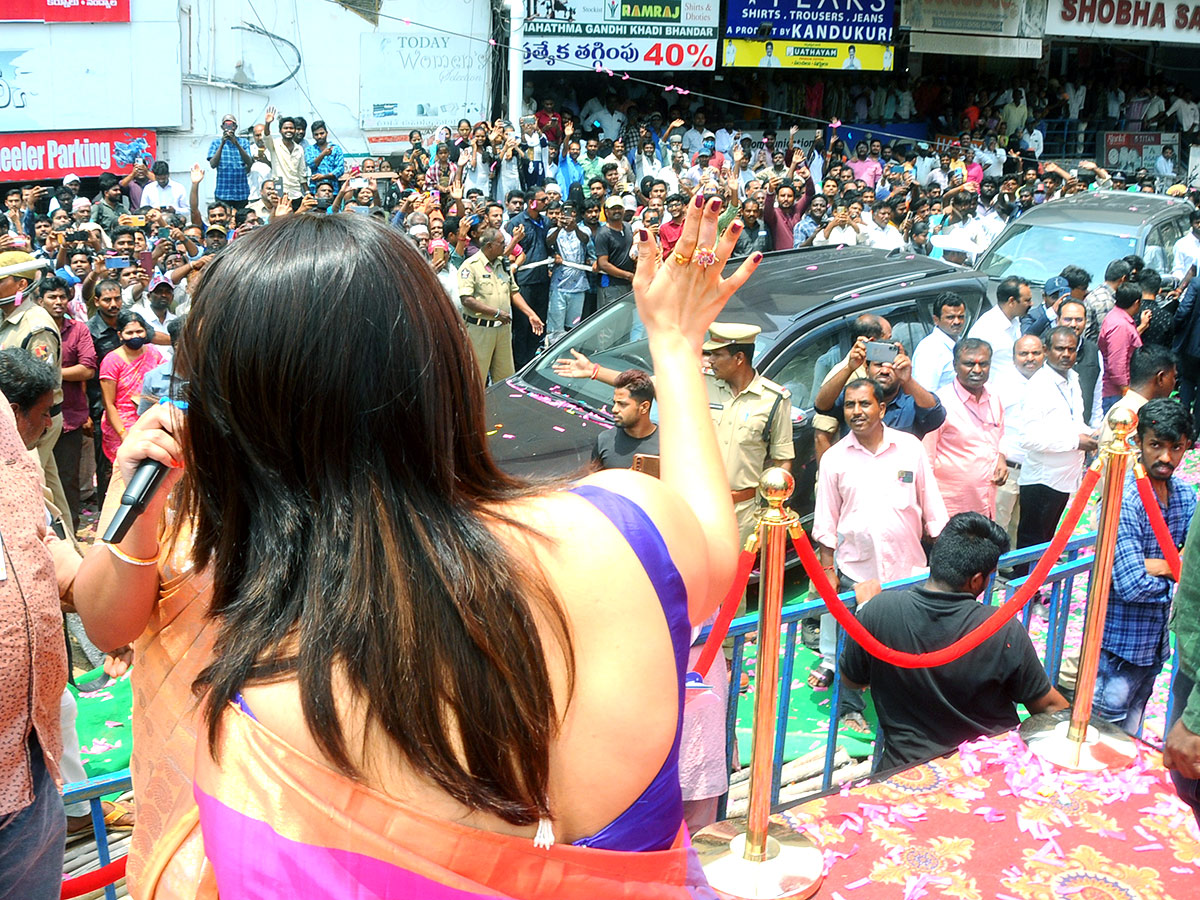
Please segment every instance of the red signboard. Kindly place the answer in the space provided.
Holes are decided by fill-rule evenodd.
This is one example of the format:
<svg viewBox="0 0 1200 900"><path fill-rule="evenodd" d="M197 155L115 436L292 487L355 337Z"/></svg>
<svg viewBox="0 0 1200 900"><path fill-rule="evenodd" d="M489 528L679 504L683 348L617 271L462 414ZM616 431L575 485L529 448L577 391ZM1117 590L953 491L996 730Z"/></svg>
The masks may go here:
<svg viewBox="0 0 1200 900"><path fill-rule="evenodd" d="M0 5L0 21L29 21L51 23L71 22L78 23L130 22L130 0L4 0Z"/></svg>
<svg viewBox="0 0 1200 900"><path fill-rule="evenodd" d="M155 131L142 129L107 129L100 130L17 133L0 134L0 182L25 181L31 182L60 179L69 173L92 178L106 171L118 174L128 173L137 159L147 156L154 157L157 149Z"/></svg>

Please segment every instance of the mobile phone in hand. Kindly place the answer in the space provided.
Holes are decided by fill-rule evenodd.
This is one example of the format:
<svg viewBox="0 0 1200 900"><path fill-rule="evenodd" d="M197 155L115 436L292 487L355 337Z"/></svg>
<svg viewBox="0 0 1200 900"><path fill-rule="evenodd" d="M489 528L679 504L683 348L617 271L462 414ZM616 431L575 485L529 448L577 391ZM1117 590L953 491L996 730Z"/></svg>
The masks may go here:
<svg viewBox="0 0 1200 900"><path fill-rule="evenodd" d="M866 352L865 357L867 362L886 363L893 363L898 353L898 346L895 342L869 341L866 346Z"/></svg>

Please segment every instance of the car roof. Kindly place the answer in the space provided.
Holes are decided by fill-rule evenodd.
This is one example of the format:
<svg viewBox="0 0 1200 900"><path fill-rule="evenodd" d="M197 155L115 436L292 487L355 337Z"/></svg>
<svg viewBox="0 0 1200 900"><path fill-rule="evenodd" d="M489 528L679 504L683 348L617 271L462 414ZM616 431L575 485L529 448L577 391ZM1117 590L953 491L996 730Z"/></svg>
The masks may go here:
<svg viewBox="0 0 1200 900"><path fill-rule="evenodd" d="M911 253L890 252L862 247L839 247L780 251L765 254L763 262L743 291L733 296L718 319L773 327L765 330L783 330L783 326L817 306L851 298L882 289L901 287L946 275L972 280L978 277L974 272L939 260ZM732 261L726 274L737 266Z"/></svg>
<svg viewBox="0 0 1200 900"><path fill-rule="evenodd" d="M1193 208L1188 201L1163 195L1106 190L1076 194L1037 205L1015 220L1015 224L1051 227L1069 227L1084 231L1107 231L1114 225L1128 231L1138 229L1161 219L1185 214Z"/></svg>

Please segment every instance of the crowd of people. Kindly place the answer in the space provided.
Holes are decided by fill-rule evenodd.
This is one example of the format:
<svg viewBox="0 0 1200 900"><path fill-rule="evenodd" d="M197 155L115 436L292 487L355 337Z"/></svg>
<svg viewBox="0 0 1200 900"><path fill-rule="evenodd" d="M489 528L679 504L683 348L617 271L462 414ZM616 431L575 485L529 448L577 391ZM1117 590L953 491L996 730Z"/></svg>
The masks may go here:
<svg viewBox="0 0 1200 900"><path fill-rule="evenodd" d="M247 130L230 115L184 185L161 159L100 177L91 197L78 177L8 191L0 258L0 441L10 446L0 523L13 579L0 578L0 595L31 622L14 658L25 660L23 691L0 693L7 730L0 758L0 810L23 824L0 832L0 896L38 897L61 878L62 821L50 796L56 772L74 772L59 609L81 616L80 644L114 673L134 664L134 782L139 791L131 879L149 897L163 883L203 893L238 873L299 864L305 846L340 847L311 814L333 795L348 796L365 834L415 810L448 846L460 821L510 841L686 855L679 828L711 822L726 784L723 706L683 712L681 679L699 649L689 645L729 585L737 546L754 529L758 475L793 458L789 393L754 370L756 326L713 320L768 250L862 245L964 262L1033 205L1091 189L1159 190L1171 174L1110 172L1086 162L1074 174L1046 161L1005 112L1032 84L981 99L958 142L840 141L836 124L802 142L800 126L754 139L699 109L600 95L572 116L547 99L516 123L467 121L410 139L403 153L352 161L324 125L269 109ZM1116 406L1139 413L1135 444L1177 545L1189 536L1196 495L1174 475L1192 440L1200 354L1200 211L1164 273L1134 257L1068 266L1033 293L1027 279L1007 277L982 309L951 291L933 301L933 331L913 348L893 340L887 319L864 313L814 398L818 472L813 536L830 582L855 594L863 622L896 650L927 652L959 638L989 614L976 600L1006 550L1049 541ZM554 364L558 374L612 384L614 426L597 439L591 476L549 493L500 473L487 455L481 388L510 376L545 344L633 289L655 372L606 370L578 352ZM861 732L868 686L879 714L884 766L904 766L1017 722L1016 703L1034 712L1064 709L1073 667L1052 686L1018 623L952 666L909 674L846 646L840 721ZM1095 712L1138 735L1152 685L1168 658L1171 603L1181 659L1167 757L1200 817L1200 703L1188 697L1199 665L1200 587L1175 584L1131 480L1126 487ZM115 497L145 457L170 465L170 484L120 543L81 547L75 535L86 501ZM373 860L438 879L491 878L425 841L392 834ZM257 783L245 760L266 754L312 777L282 793ZM810 687L831 686L839 630L822 616ZM261 825L296 840L258 845L224 838ZM881 585L928 571L925 587L881 593ZM30 862L5 882L11 852ZM718 262L746 257L727 280Z"/></svg>

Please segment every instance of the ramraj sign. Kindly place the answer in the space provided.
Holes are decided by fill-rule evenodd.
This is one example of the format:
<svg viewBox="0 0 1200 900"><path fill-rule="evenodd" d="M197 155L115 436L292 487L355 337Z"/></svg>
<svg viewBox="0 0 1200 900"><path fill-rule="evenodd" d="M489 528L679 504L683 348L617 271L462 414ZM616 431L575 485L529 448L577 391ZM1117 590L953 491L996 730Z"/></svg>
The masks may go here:
<svg viewBox="0 0 1200 900"><path fill-rule="evenodd" d="M618 0L604 0L604 20L614 22L680 22L682 4L677 2L661 4L647 3L629 3Z"/></svg>

